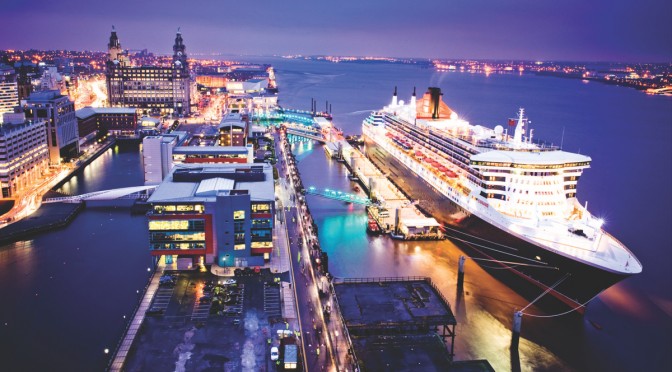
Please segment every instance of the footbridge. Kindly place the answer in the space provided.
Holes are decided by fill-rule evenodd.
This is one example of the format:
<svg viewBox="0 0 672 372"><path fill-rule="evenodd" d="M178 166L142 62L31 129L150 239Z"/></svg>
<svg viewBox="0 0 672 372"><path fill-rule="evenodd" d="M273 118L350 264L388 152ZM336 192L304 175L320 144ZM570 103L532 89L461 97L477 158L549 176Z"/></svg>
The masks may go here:
<svg viewBox="0 0 672 372"><path fill-rule="evenodd" d="M104 190L79 195L58 197L44 199L42 203L53 203L57 202L76 203L83 201L102 202L127 201L127 202L121 204L128 204L129 200L131 204L136 200L146 200L156 188L157 184L150 186L141 186Z"/></svg>
<svg viewBox="0 0 672 372"><path fill-rule="evenodd" d="M253 114L253 119L258 120L265 120L278 121L293 122L308 125L313 125L316 124L314 117L323 117L331 120L331 114L324 112L315 112L302 110L278 108L278 109L267 112L257 113Z"/></svg>
<svg viewBox="0 0 672 372"><path fill-rule="evenodd" d="M313 186L309 186L305 191L306 194L318 196L330 199L335 200L369 206L374 204L370 199L353 194L331 189L319 189Z"/></svg>
<svg viewBox="0 0 672 372"><path fill-rule="evenodd" d="M324 143L325 139L320 130L312 126L309 126L296 123L285 123L284 126L287 134L306 138Z"/></svg>

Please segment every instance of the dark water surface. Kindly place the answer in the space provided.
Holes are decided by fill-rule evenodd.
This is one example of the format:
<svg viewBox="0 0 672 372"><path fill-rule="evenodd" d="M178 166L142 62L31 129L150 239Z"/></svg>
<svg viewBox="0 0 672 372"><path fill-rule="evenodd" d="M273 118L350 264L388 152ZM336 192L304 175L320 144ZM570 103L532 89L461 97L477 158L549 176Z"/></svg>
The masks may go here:
<svg viewBox="0 0 672 372"><path fill-rule="evenodd" d="M338 202L309 197L309 203L318 223L322 245L330 256L330 270L338 277L425 275L432 277L458 313L457 359L487 358L497 370L515 369L519 363L522 370L591 370L614 371L671 370L672 362L667 350L672 350L672 232L671 196L672 186L672 101L671 97L649 96L635 90L574 80L512 74L490 75L434 71L407 66L312 63L291 60L277 62L279 87L284 87L281 98L283 105L308 109L312 98L332 103L335 124L347 133L360 134L361 120L372 110L388 104L395 84L399 87L399 99L408 100L415 85L421 95L429 85L442 87L445 102L461 116L476 124L506 126L506 119L514 116L518 107L524 107L535 131L535 137L563 145L563 149L592 156L592 167L582 175L578 193L581 202L589 201L589 209L606 220L605 228L628 246L644 265L644 272L609 289L591 303L584 317L571 315L546 318L524 317L519 362L509 351L512 312L530 302L473 264L467 264L467 281L464 297L457 297L455 288L457 259L461 251L449 242L427 243L398 243L382 237L370 238L364 232L366 216L362 208L346 206ZM327 159L320 145L295 145L304 184L346 190L352 187L342 166ZM531 313L548 316L555 315L533 307Z"/></svg>
<svg viewBox="0 0 672 372"><path fill-rule="evenodd" d="M490 126L502 124L521 107L525 107L537 137L558 144L564 131L564 149L592 156L592 168L584 173L577 193L596 215L605 217L607 230L626 244L644 264L644 272L607 290L590 304L585 317L524 318L519 358L522 370L672 370L672 358L666 353L672 349L671 203L672 179L672 98L648 96L631 89L548 77L437 72L412 66L339 64L263 58L276 66L282 106L309 109L311 97L317 99L322 110L326 99L332 104L336 124L348 134L359 134L361 120L371 111L389 103L394 85L399 87L400 99L408 100L415 85L420 95L429 85L442 87L446 103L470 122ZM126 317L132 312L148 277L147 268L151 261L147 249L146 217L130 215L127 209L85 209L68 228L0 248L0 370L102 370L106 364L105 348L113 349L123 332ZM309 202L317 221L323 247L330 255L330 268L336 277L430 275L452 305L458 320L457 359L488 358L497 371L515 368L508 349L512 311L530 302L469 261L464 296L455 296L457 258L462 252L450 242L402 243L365 235L366 214L361 207L310 197ZM138 146L120 146L110 150L86 168L83 174L64 185L62 190L74 194L143 184L143 174ZM305 143L295 146L305 184L346 190L352 187L343 166L327 159L321 145Z"/></svg>

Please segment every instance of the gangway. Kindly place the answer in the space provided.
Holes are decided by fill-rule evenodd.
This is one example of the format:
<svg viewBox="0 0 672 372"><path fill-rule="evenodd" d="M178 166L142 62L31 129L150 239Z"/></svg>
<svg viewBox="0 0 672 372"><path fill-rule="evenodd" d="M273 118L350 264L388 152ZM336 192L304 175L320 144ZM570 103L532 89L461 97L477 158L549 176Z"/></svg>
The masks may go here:
<svg viewBox="0 0 672 372"><path fill-rule="evenodd" d="M305 191L306 194L318 196L330 199L335 200L358 204L368 206L375 205L370 199L353 194L331 189L326 188L324 189L319 189L313 186L309 186Z"/></svg>

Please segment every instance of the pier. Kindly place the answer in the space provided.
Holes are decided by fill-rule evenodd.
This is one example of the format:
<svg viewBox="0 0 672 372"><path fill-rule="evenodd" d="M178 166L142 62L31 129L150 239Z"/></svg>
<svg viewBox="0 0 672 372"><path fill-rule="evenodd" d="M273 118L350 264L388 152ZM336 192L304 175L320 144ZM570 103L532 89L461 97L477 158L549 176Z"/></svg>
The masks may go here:
<svg viewBox="0 0 672 372"><path fill-rule="evenodd" d="M388 178L389 174L385 174L358 149L351 146L345 139L334 143L327 143L324 150L333 158L343 161L350 174L350 179L359 182L366 191L372 203L367 208L370 219L376 222L383 232L391 234L393 238L405 240L433 240L442 239L443 235L439 228L440 224L433 218L425 216L421 210L417 207L417 203L411 200Z"/></svg>
<svg viewBox="0 0 672 372"><path fill-rule="evenodd" d="M393 278L334 278L332 285L335 303L338 308L344 328L343 334L352 346L353 359L369 370L441 370L451 364L454 354L455 329L457 322L449 304L429 278L421 277L411 277ZM414 353L400 352L411 347Z"/></svg>
<svg viewBox="0 0 672 372"><path fill-rule="evenodd" d="M32 238L36 234L67 226L85 206L81 203L53 203L48 205L44 205L32 214L30 218L21 220L2 228L0 236L0 245L7 244L18 241Z"/></svg>

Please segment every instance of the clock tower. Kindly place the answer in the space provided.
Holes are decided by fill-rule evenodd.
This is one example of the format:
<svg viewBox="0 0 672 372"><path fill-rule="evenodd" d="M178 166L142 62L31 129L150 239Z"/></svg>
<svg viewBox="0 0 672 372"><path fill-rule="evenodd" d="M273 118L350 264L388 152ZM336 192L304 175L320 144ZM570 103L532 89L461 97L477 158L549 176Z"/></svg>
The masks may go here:
<svg viewBox="0 0 672 372"><path fill-rule="evenodd" d="M186 69L187 65L186 47L184 44L181 33L179 27L176 35L175 42L173 49L174 53L173 58L173 63L175 67Z"/></svg>

